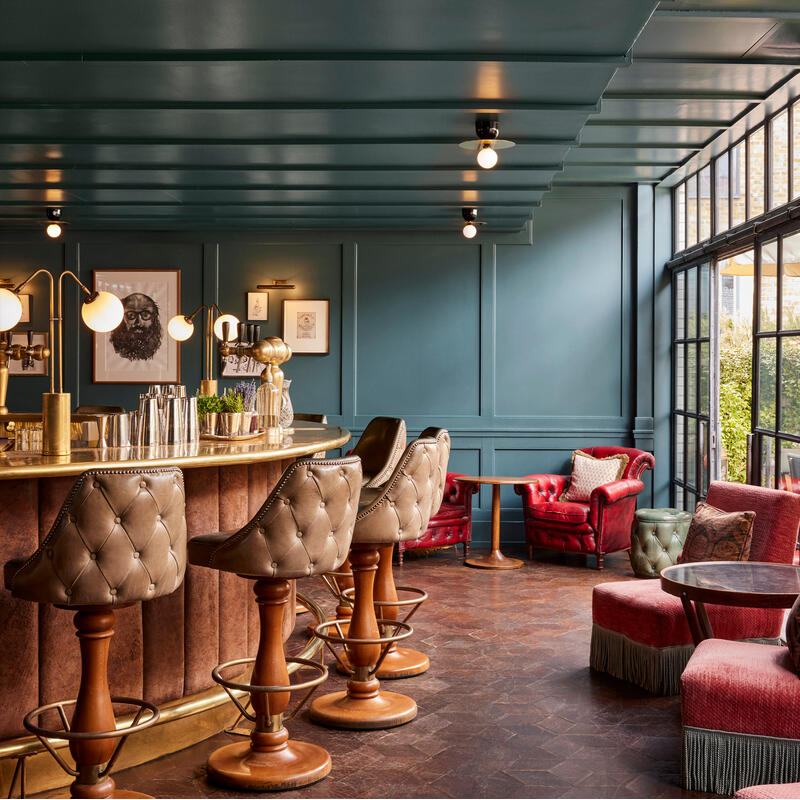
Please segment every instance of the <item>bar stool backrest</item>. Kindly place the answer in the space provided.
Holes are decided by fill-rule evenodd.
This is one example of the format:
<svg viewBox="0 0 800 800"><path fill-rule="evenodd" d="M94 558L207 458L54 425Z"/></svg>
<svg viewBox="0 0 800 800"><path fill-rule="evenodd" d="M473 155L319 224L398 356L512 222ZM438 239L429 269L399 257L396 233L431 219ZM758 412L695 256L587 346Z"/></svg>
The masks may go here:
<svg viewBox="0 0 800 800"><path fill-rule="evenodd" d="M9 580L13 596L41 603L50 603L68 606L117 606L170 594L180 586L185 572L187 538L183 476L178 468L155 468L151 469L91 470L83 473L73 485L51 529L38 549Z"/></svg>
<svg viewBox="0 0 800 800"><path fill-rule="evenodd" d="M226 538L209 554L206 566L252 578L297 578L336 570L346 558L352 539L362 479L360 459L355 455L336 459L300 459L287 468L261 508L245 527Z"/></svg>
<svg viewBox="0 0 800 800"><path fill-rule="evenodd" d="M431 516L438 511L442 501L450 449L450 437L445 429L428 428L420 437L409 444L386 484L377 494L368 493L369 501L359 510L353 542L361 543L388 544L393 542L419 539L426 530Z"/></svg>
<svg viewBox="0 0 800 800"><path fill-rule="evenodd" d="M374 488L382 486L391 476L406 446L406 422L400 418L376 417L371 420L350 453L361 457L363 477L362 481L364 488Z"/></svg>

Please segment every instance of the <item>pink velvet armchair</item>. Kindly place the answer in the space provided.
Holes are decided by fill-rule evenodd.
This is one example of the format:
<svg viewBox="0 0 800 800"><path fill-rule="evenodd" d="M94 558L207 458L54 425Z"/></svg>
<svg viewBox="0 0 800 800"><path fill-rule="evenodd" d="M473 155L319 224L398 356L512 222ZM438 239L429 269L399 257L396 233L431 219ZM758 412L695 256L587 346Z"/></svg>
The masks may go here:
<svg viewBox="0 0 800 800"><path fill-rule="evenodd" d="M568 552L590 554L596 556L598 569L602 569L605 554L630 548L630 536L637 496L645 488L640 477L645 470L654 468L654 458L650 453L632 448L603 446L582 448L583 452L598 458L619 454L629 455L629 461L621 479L594 489L588 503L558 501L571 477L567 475L533 474L526 477L538 482L515 486L516 493L522 496L526 537L529 557L533 557L534 546Z"/></svg>

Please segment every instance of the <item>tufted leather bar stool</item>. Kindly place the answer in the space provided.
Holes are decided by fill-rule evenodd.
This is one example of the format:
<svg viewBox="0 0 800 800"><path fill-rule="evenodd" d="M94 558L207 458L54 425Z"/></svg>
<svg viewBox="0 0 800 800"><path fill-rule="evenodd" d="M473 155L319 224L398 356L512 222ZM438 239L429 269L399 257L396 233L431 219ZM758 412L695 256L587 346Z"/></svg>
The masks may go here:
<svg viewBox="0 0 800 800"><path fill-rule="evenodd" d="M224 688L249 691L253 711L252 715L232 696L242 713L255 723L249 742L230 744L215 751L208 759L208 778L224 786L250 790L278 790L304 786L324 778L331 769L331 757L325 749L313 744L290 740L282 719L293 689L312 689L328 676L325 666L301 658L286 659L283 648L282 618L290 596L289 580L336 570L344 559L352 540L362 477L360 459L352 456L336 459L302 459L290 464L257 514L240 530L232 534L221 533L196 536L189 541L188 556L192 564L233 573L256 581L254 588L260 616L260 639L256 659L241 659L218 666L211 674ZM222 670L253 661L251 684L235 683L222 677ZM318 673L314 679L291 685L287 668L287 660Z"/></svg>
<svg viewBox="0 0 800 800"><path fill-rule="evenodd" d="M338 643L344 644L351 675L346 692L335 692L316 699L311 705L310 716L313 721L332 727L356 729L388 728L408 722L417 715L416 702L402 694L382 691L376 673L391 643L410 634L410 624L394 622L395 635L381 635L374 605L374 584L381 547L393 547L395 542L419 538L426 530L431 514L441 504L451 441L446 430L429 430L424 437L418 438L408 446L390 478L382 489L363 489L350 554L355 585L353 613L346 636L329 634L327 630L340 624L336 621L319 624L315 632L330 647Z"/></svg>
<svg viewBox="0 0 800 800"><path fill-rule="evenodd" d="M110 696L107 672L108 653L117 609L172 593L182 583L186 561L186 528L183 477L177 468L86 471L79 477L71 489L51 529L36 552L28 558L5 563L5 585L15 597L77 611L74 618L81 655L81 680L77 700L50 703L27 714L24 726L40 738L62 767L76 778L71 787L71 797L147 797L138 793L117 791L109 774L126 735L154 724L160 716L157 707L142 700ZM140 707L129 728L117 730L113 703ZM48 739L66 739L75 764L74 771L53 749ZM38 724L40 715L57 710L65 729L49 731ZM75 705L68 725L64 706Z"/></svg>
<svg viewBox="0 0 800 800"><path fill-rule="evenodd" d="M369 422L350 454L360 456L362 464L362 488L371 490L379 488L390 478L406 446L407 427L405 422L402 418L376 417ZM325 583L339 601L334 618L344 622L342 630L346 631L348 621L352 613L352 606L344 594L345 590L353 590L353 580L350 562L348 557L337 573L325 576ZM313 632L313 626L309 626L309 632Z"/></svg>

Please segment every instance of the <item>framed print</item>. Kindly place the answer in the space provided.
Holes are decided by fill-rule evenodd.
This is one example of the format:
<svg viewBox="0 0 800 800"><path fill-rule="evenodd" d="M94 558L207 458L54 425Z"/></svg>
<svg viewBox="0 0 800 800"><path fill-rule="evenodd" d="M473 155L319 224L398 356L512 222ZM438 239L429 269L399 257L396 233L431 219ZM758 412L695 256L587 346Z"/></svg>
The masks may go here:
<svg viewBox="0 0 800 800"><path fill-rule="evenodd" d="M94 334L93 382L98 383L152 383L180 381L179 347L177 342L167 335L167 324L171 317L179 313L180 287L180 270L122 269L121 270L94 270L94 289L112 292L121 299L124 309L123 321L113 332Z"/></svg>
<svg viewBox="0 0 800 800"><path fill-rule="evenodd" d="M39 360L32 359L28 361L23 358L22 360L15 360L9 359L8 364L9 376L47 376L49 373L48 369L49 359ZM27 332L12 332L11 337L11 345L21 345L25 347L28 345L28 339ZM48 346L49 334L42 332L33 332L33 346L39 345Z"/></svg>
<svg viewBox="0 0 800 800"><path fill-rule="evenodd" d="M327 354L329 350L329 300L283 300L283 339L292 349L293 354Z"/></svg>
<svg viewBox="0 0 800 800"><path fill-rule="evenodd" d="M269 294L265 292L247 292L247 321L268 321L268 316Z"/></svg>
<svg viewBox="0 0 800 800"><path fill-rule="evenodd" d="M31 294L19 294L18 297L22 306L22 315L19 321L21 323L30 323L31 319Z"/></svg>
<svg viewBox="0 0 800 800"><path fill-rule="evenodd" d="M259 377L267 365L257 361L250 356L242 356L231 355L221 358L220 377Z"/></svg>

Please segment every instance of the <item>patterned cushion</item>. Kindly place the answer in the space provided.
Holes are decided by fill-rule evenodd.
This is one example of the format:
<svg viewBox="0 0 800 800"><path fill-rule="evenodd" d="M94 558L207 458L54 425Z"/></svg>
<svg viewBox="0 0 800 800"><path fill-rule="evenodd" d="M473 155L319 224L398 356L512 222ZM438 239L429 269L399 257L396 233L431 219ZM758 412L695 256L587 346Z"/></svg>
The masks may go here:
<svg viewBox="0 0 800 800"><path fill-rule="evenodd" d="M800 595L799 595L787 617L785 636L787 642L791 663L795 672L800 676Z"/></svg>
<svg viewBox="0 0 800 800"><path fill-rule="evenodd" d="M733 512L725 512L700 501L696 507L682 553L679 557L678 563L719 560L730 561L741 561L748 560L752 535L752 529L755 512L751 511Z"/></svg>
<svg viewBox="0 0 800 800"><path fill-rule="evenodd" d="M596 458L580 450L575 450L572 457L572 472L569 486L558 500L568 502L589 502L592 491L599 486L619 480L624 472L629 460L628 455L624 454L611 455L604 458Z"/></svg>

